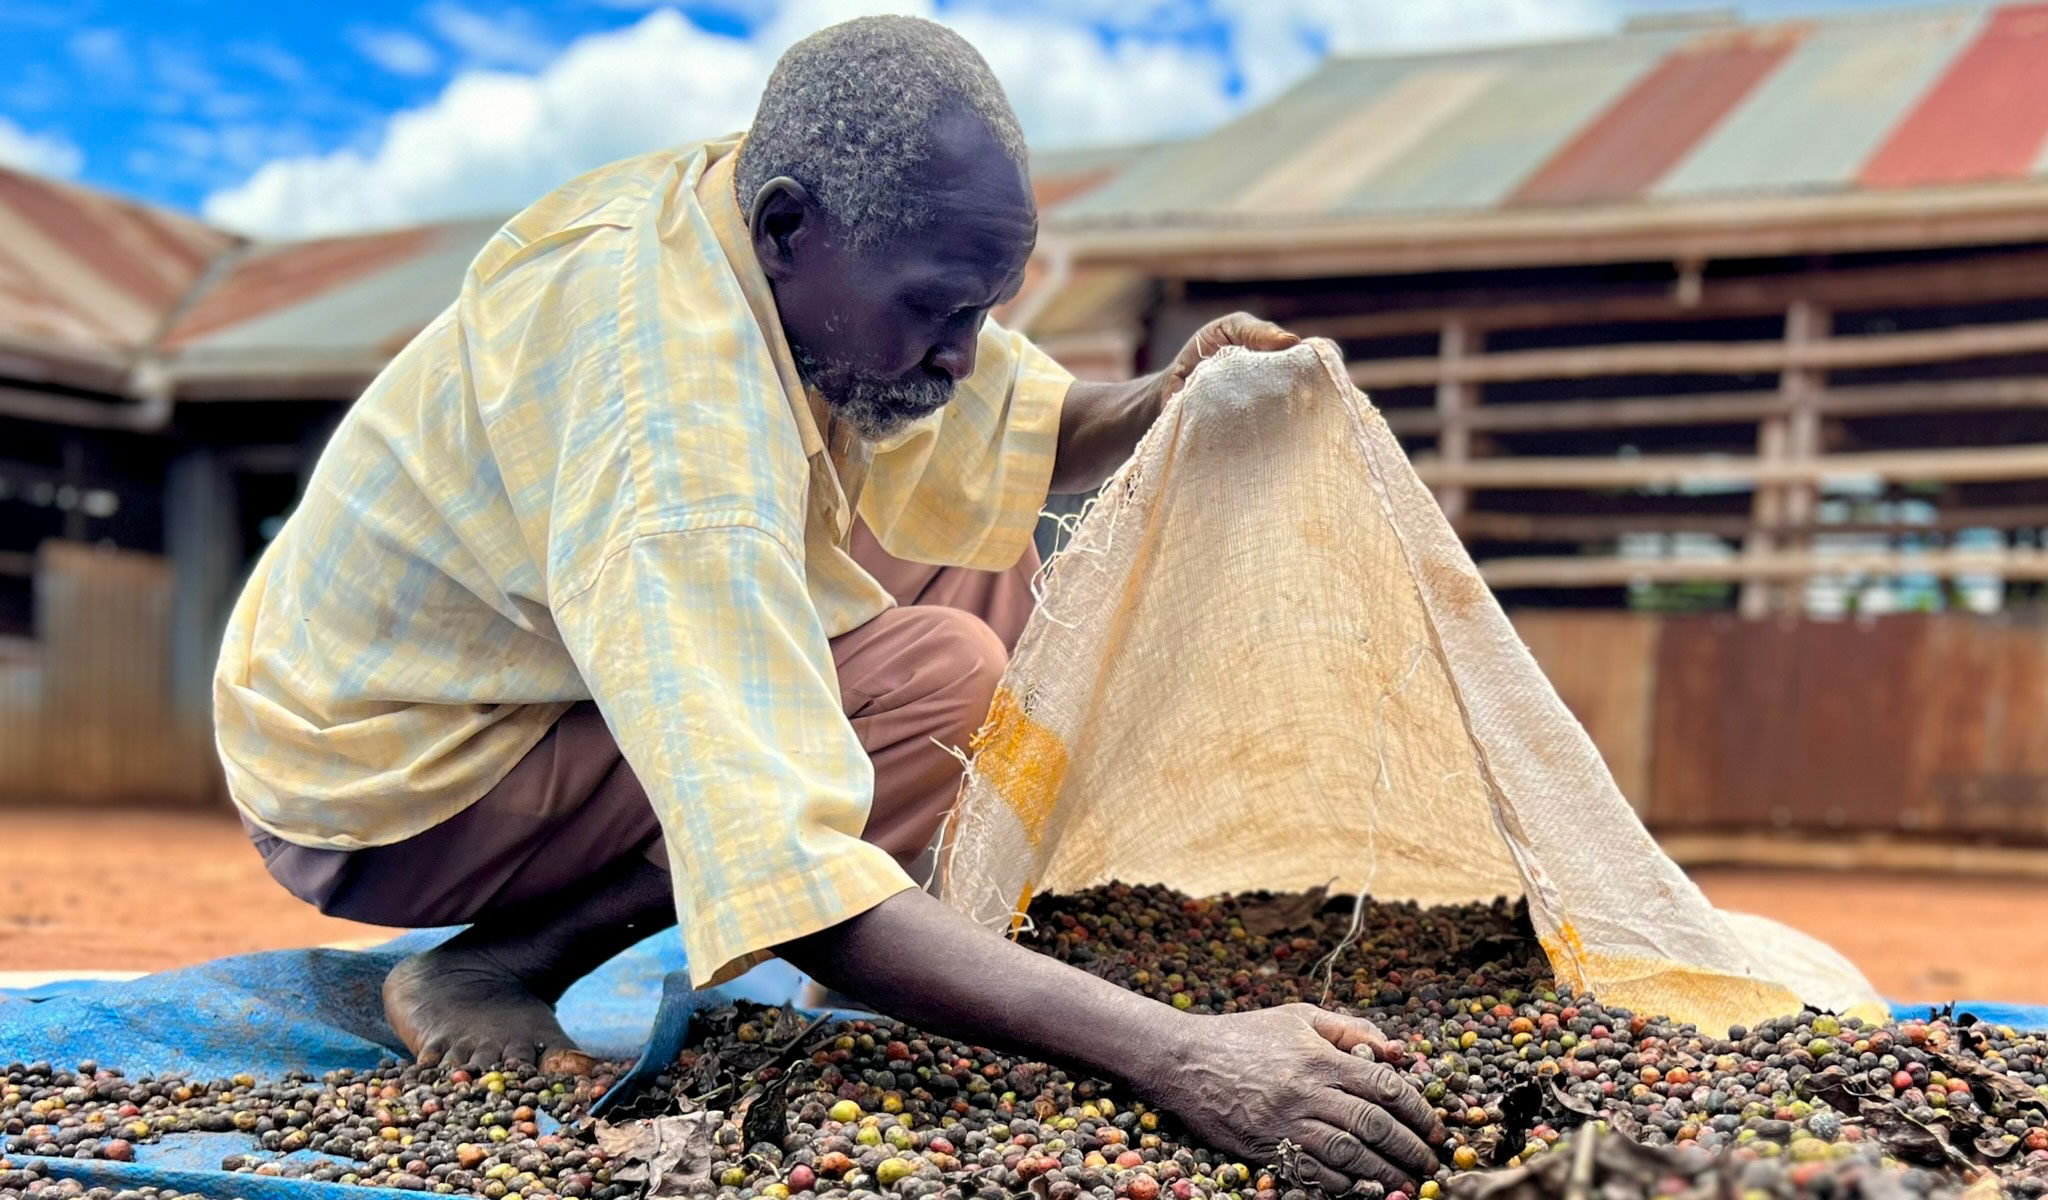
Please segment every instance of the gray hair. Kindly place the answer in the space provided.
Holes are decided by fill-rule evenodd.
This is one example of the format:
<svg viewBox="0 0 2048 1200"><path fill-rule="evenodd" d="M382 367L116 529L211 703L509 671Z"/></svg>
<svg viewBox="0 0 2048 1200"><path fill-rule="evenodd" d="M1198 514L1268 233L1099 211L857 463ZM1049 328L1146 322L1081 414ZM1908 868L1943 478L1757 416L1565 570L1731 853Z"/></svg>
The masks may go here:
<svg viewBox="0 0 2048 1200"><path fill-rule="evenodd" d="M916 170L934 154L934 127L940 118L962 111L980 120L1016 164L1026 166L1028 156L1021 128L998 81L980 54L962 36L932 21L905 16L869 16L830 26L797 42L781 58L767 82L753 125L739 153L735 176L736 199L745 213L764 184L781 175L797 180L857 248L917 227L933 215L915 183Z"/></svg>

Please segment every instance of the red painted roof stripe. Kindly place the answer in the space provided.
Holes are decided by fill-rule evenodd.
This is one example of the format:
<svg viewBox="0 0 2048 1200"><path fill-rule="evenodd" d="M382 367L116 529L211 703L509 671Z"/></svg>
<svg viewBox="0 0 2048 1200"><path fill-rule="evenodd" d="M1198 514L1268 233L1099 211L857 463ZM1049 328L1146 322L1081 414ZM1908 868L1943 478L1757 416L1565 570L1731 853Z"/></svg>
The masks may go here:
<svg viewBox="0 0 2048 1200"><path fill-rule="evenodd" d="M1719 34L1700 39L1668 55L1525 181L1507 203L1514 205L1598 203L1634 199L1672 167L1790 53L1803 29L1781 29L1757 33Z"/></svg>
<svg viewBox="0 0 2048 1200"><path fill-rule="evenodd" d="M177 349L210 334L296 305L422 253L438 235L432 226L373 234L324 239L259 250L233 266L211 288L196 298L175 326L160 341L164 349Z"/></svg>
<svg viewBox="0 0 2048 1200"><path fill-rule="evenodd" d="M1966 47L1864 166L1859 181L1866 187L1921 186L2028 177L2048 137L2048 2L2006 6L1995 11L1976 40Z"/></svg>

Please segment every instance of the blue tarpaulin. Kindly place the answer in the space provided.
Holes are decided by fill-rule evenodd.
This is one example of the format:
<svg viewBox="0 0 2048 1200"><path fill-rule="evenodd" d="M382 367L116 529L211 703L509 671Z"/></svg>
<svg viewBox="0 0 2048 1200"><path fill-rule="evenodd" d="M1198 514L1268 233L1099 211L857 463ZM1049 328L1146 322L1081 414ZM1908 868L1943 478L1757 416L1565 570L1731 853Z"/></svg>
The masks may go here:
<svg viewBox="0 0 2048 1200"><path fill-rule="evenodd" d="M91 1059L135 1077L173 1073L211 1080L245 1072L272 1079L294 1069L318 1075L339 1068L368 1069L404 1050L382 1017L382 978L401 957L437 943L452 930L412 932L377 949L358 951L317 948L242 955L122 982L60 981L12 991L0 990L0 1061L48 1061L63 1068ZM681 1048L690 1011L742 999L777 1005L796 997L803 977L785 964L773 961L718 989L694 994L687 985L680 939L671 931L649 938L571 988L558 1008L565 1028L581 1046L603 1057L666 1064ZM376 1195L417 1198L416 1193L220 1171L219 1163L229 1155L316 1160L326 1157L303 1150L290 1156L262 1153L246 1133L192 1133L137 1146L135 1163L71 1159L39 1159L52 1173L114 1188L152 1186L248 1200L373 1200Z"/></svg>
<svg viewBox="0 0 2048 1200"><path fill-rule="evenodd" d="M382 977L400 957L436 943L451 931L417 931L373 950L301 949L238 956L122 982L62 981L16 992L0 991L0 1062L46 1060L65 1068L87 1059L120 1068L132 1077L178 1073L209 1079L245 1072L272 1078L294 1069L317 1074L341 1068L369 1069L403 1049L381 1016ZM803 978L786 964L772 962L711 993L692 993L684 983L681 940L671 931L647 939L572 988L559 1006L564 1027L585 1048L604 1057L667 1063L680 1048L689 1010L742 999L777 1005L794 998ZM222 1157L254 1152L254 1142L245 1134L187 1134L136 1147L137 1161L130 1164L71 1159L44 1160L54 1172L113 1187L156 1186L247 1200L373 1200L376 1194L417 1198L417 1194L218 1171ZM2048 1007L1958 1003L1955 1011L2020 1029L2048 1029ZM1893 1010L1901 1016L1928 1010L1929 1005L1900 1003Z"/></svg>

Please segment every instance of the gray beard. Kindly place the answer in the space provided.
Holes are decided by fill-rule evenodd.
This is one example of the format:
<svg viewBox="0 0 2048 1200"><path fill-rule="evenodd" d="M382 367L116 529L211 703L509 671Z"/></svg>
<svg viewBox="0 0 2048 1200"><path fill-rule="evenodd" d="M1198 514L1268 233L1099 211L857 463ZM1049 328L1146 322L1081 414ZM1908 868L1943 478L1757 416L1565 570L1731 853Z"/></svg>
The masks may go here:
<svg viewBox="0 0 2048 1200"><path fill-rule="evenodd" d="M943 408L953 398L954 380L938 373L918 372L906 379L885 379L822 365L801 348L792 346L792 354L802 379L819 390L834 417L848 424L864 441L885 441L915 422Z"/></svg>

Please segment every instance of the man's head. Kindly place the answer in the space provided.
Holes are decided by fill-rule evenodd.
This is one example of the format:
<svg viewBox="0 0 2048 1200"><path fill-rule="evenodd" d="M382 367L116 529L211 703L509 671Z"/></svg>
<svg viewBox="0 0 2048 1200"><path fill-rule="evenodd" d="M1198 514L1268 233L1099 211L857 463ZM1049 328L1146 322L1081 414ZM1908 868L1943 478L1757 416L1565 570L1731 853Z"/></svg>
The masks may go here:
<svg viewBox="0 0 2048 1200"><path fill-rule="evenodd" d="M772 72L736 167L735 191L799 368L837 414L866 438L878 440L942 406L974 366L976 340L989 309L1015 295L1036 238L1036 221L1023 138L1013 112L985 61L963 38L928 20L883 16L852 20L817 33L792 46Z"/></svg>

